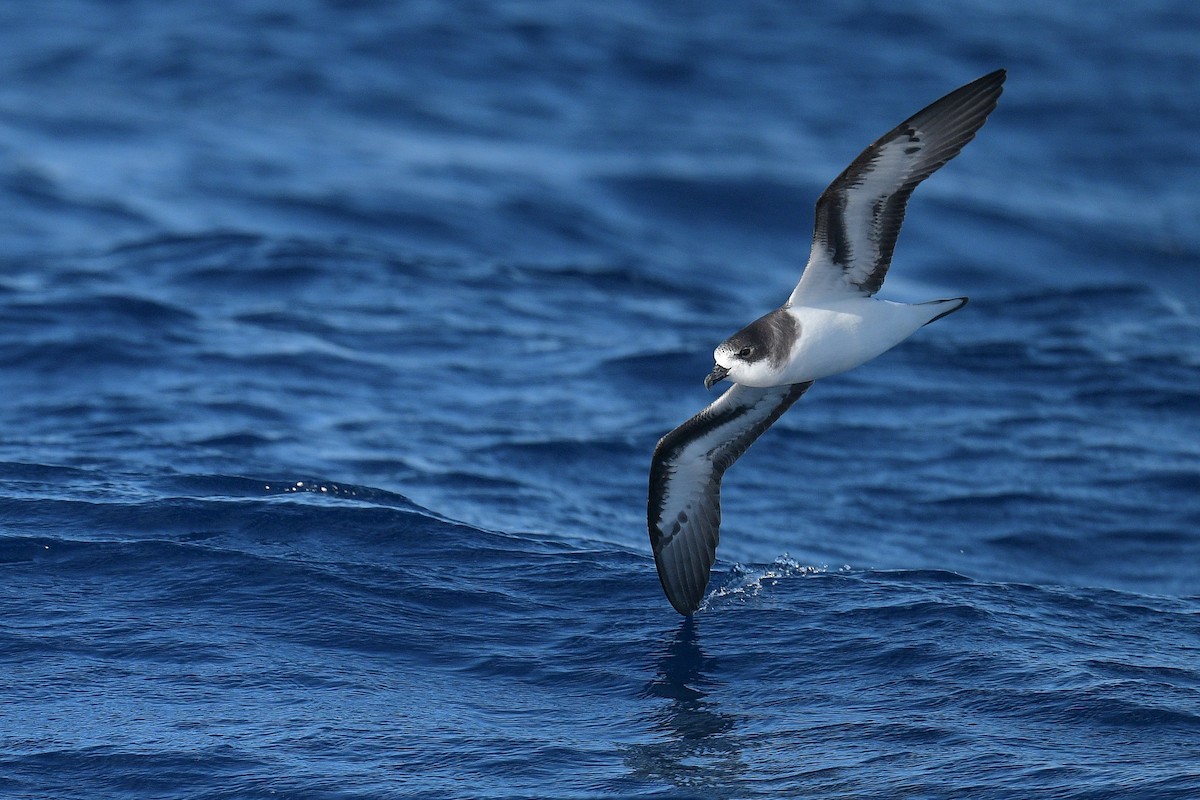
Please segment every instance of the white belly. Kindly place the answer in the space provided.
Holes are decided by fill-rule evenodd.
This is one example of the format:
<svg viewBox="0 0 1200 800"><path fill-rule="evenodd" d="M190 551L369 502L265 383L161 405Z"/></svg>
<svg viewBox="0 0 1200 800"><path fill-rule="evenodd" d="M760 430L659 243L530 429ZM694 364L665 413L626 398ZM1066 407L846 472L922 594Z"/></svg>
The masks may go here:
<svg viewBox="0 0 1200 800"><path fill-rule="evenodd" d="M929 320L931 310L916 306L864 298L855 298L822 308L806 307L792 310L800 322L800 335L785 371L788 384L820 379L854 368L874 358L903 341Z"/></svg>

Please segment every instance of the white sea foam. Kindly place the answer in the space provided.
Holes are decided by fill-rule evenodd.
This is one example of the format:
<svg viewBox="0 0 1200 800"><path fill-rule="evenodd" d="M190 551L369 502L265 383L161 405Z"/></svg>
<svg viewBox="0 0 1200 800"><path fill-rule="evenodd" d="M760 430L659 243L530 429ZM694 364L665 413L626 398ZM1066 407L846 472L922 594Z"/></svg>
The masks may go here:
<svg viewBox="0 0 1200 800"><path fill-rule="evenodd" d="M847 565L832 569L827 565L803 565L784 552L768 565L762 566L749 566L737 563L732 566L725 578L716 589L709 593L702 605L701 611L716 603L729 601L743 602L760 594L765 587L770 587L779 579L828 573L849 571L851 567Z"/></svg>

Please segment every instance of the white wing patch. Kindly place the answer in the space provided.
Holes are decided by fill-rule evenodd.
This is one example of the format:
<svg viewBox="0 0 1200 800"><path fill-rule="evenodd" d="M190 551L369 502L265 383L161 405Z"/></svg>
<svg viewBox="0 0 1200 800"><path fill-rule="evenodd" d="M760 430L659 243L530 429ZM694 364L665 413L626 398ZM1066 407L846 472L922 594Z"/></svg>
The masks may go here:
<svg viewBox="0 0 1200 800"><path fill-rule="evenodd" d="M884 210L889 202L908 182L924 148L918 131L910 136L884 143L876 152L869 167L859 175L857 183L845 189L841 217L843 235L851 256L841 270L841 286L844 292L847 288L861 286L869 280L879 256L879 244L883 239Z"/></svg>

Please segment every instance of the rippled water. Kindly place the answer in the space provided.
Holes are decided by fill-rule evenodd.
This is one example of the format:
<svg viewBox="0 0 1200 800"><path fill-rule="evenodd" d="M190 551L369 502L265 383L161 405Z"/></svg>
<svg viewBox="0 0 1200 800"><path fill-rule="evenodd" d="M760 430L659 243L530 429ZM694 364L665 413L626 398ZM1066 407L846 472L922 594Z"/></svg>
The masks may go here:
<svg viewBox="0 0 1200 800"><path fill-rule="evenodd" d="M15 797L697 797L1195 798L1200 792L1200 352L1197 104L1200 12L1171 2L1108 10L1080 3L812 7L703 3L667 12L632 3L62 3L0 7L0 665L0 795ZM727 475L724 536L705 607L686 622L662 598L645 531L646 474L655 441L711 398L701 386L713 344L784 298L800 272L816 194L873 138L942 93L1000 65L1011 73L1001 105L975 142L915 194L884 295L903 301L967 293L972 304L869 365L818 384Z"/></svg>

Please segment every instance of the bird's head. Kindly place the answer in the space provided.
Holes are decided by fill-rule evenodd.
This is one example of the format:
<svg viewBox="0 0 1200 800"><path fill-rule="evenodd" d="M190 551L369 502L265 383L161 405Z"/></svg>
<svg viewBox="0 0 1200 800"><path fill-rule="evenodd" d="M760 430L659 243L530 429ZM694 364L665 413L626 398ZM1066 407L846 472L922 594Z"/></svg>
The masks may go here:
<svg viewBox="0 0 1200 800"><path fill-rule="evenodd" d="M704 382L707 389L726 378L732 382L752 386L767 386L778 385L778 371L787 361L798 332L798 326L793 317L784 309L777 309L752 323L722 342L714 351L714 366Z"/></svg>

